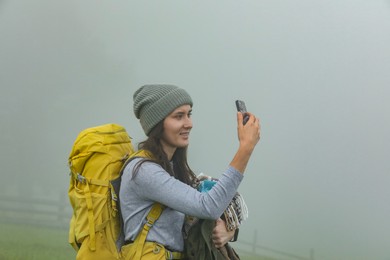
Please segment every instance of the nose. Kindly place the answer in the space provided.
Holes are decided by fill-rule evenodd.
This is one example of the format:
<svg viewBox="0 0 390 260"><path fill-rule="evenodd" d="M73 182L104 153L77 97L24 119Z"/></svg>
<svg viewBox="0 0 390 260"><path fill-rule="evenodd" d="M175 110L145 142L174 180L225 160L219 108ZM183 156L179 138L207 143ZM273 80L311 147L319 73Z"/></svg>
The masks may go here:
<svg viewBox="0 0 390 260"><path fill-rule="evenodd" d="M186 117L186 119L184 123L184 127L188 129L191 129L193 126L192 122L192 118L190 117Z"/></svg>

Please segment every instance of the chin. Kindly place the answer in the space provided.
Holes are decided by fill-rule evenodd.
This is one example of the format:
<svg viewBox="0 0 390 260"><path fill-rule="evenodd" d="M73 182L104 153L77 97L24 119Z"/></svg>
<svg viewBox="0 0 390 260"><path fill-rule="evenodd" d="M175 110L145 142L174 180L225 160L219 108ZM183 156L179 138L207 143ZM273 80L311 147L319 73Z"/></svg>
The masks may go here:
<svg viewBox="0 0 390 260"><path fill-rule="evenodd" d="M184 143L186 144L182 144L178 145L178 148L185 148L189 146L189 143Z"/></svg>

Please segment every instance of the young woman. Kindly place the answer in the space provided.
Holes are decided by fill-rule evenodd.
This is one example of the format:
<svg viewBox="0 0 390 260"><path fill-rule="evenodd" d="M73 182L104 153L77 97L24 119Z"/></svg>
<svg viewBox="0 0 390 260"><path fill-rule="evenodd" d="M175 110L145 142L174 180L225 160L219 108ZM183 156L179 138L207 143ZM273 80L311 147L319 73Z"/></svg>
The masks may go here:
<svg viewBox="0 0 390 260"><path fill-rule="evenodd" d="M124 255L132 254L132 260L136 249L134 244L138 236L145 227L146 219L152 207L156 202L165 206L162 213L147 234L146 240L150 247L155 247L150 251L161 254L161 259L166 259L165 256L175 256L170 259L181 259L184 248L184 241L182 230L186 215L206 219L218 220L236 193L238 187L243 178L243 174L252 153L260 138L260 128L259 119L249 112L250 120L244 126L242 113L237 113L237 123L239 147L230 164L214 186L206 193L202 193L193 188L196 178L187 162L187 148L189 144L190 132L193 126L191 117L193 101L185 90L172 85L144 85L133 94L134 112L148 138L139 145L139 149L145 151L144 156L135 158L128 163L123 173L120 191L120 203L124 224L126 244L123 248ZM217 247L222 246L233 234L221 231L221 221L216 221L217 225L214 231L213 239Z"/></svg>

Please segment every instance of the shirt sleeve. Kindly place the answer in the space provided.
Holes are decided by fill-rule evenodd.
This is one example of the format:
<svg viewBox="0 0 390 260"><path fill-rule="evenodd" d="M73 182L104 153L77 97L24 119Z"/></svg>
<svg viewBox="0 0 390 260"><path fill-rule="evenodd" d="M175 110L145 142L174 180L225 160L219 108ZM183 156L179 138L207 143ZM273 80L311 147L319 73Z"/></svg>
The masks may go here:
<svg viewBox="0 0 390 260"><path fill-rule="evenodd" d="M209 219L216 219L220 217L236 193L237 189L244 176L231 166L228 167L211 190L205 193L200 192L188 185L174 178L159 165L151 162L146 162L141 165L138 172L131 181L134 181L134 192L144 199L149 199L155 201L180 212L200 218ZM129 170L134 167L126 167L125 171Z"/></svg>

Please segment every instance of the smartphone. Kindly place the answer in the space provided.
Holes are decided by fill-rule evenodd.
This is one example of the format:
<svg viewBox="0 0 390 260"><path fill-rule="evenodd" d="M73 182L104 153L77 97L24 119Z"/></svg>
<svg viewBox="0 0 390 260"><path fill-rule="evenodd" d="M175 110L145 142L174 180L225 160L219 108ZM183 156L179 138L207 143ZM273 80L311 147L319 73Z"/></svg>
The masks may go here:
<svg viewBox="0 0 390 260"><path fill-rule="evenodd" d="M244 101L240 100L237 100L235 101L236 105L237 111L242 113L244 117L243 120L243 124L245 125L249 119L249 114L248 116L246 106Z"/></svg>

